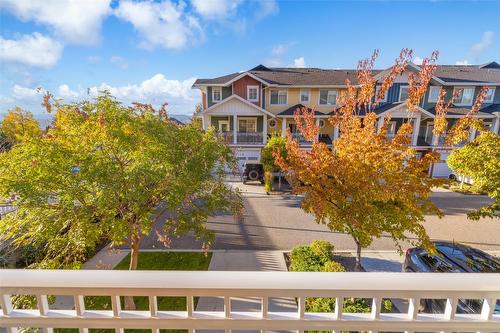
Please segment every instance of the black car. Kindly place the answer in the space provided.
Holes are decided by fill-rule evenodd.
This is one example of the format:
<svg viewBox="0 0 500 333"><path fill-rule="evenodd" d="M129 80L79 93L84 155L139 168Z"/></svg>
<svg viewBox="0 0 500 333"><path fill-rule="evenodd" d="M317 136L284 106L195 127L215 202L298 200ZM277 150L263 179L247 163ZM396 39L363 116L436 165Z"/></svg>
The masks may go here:
<svg viewBox="0 0 500 333"><path fill-rule="evenodd" d="M461 273L473 272L496 273L500 272L500 260L496 257L477 249L461 244L441 241L439 242L434 242L437 252L435 255L431 255L424 248L412 248L407 250L405 260L403 266L403 271L408 272L433 272L452 273L456 272ZM476 300L459 300L457 307L457 313L481 313L482 301ZM425 312L436 313L443 313L445 308L446 301L425 299L420 302L421 309ZM496 304L495 313L500 313L500 299Z"/></svg>
<svg viewBox="0 0 500 333"><path fill-rule="evenodd" d="M248 181L260 181L263 185L264 181L264 169L262 164L258 163L246 163L244 168L243 175L243 183L245 183Z"/></svg>

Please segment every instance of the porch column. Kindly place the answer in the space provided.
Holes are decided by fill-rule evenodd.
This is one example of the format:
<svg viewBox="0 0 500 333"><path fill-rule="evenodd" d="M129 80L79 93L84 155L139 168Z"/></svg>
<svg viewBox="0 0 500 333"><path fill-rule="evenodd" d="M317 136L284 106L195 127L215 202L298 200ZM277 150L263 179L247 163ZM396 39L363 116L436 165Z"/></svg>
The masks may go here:
<svg viewBox="0 0 500 333"><path fill-rule="evenodd" d="M419 112L416 117L412 120L414 121L413 125L412 142L412 146L417 146L419 132L421 119L421 115Z"/></svg>
<svg viewBox="0 0 500 333"><path fill-rule="evenodd" d="M497 114L493 121L492 128L493 133L498 134L499 134L500 124L500 114Z"/></svg>
<svg viewBox="0 0 500 333"><path fill-rule="evenodd" d="M439 142L439 135L435 135L433 132L432 139L432 146L437 146Z"/></svg>
<svg viewBox="0 0 500 333"><path fill-rule="evenodd" d="M469 139L468 141L473 141L476 135L476 129L472 128L471 127Z"/></svg>
<svg viewBox="0 0 500 333"><path fill-rule="evenodd" d="M336 140L339 138L339 125L337 125L339 124L335 125L333 135L333 139Z"/></svg>
<svg viewBox="0 0 500 333"><path fill-rule="evenodd" d="M237 115L235 115L237 114L233 115L233 144L237 144L237 130L238 126Z"/></svg>
<svg viewBox="0 0 500 333"><path fill-rule="evenodd" d="M318 129L318 133L316 137L316 140L319 141L319 131L320 133L319 125L320 119L318 118L316 118L316 126L317 126L319 130Z"/></svg>
<svg viewBox="0 0 500 333"><path fill-rule="evenodd" d="M267 141L267 114L264 114L263 119L263 144L265 145Z"/></svg>
<svg viewBox="0 0 500 333"><path fill-rule="evenodd" d="M202 115L202 128L205 130L207 130L209 125L210 120L210 116L206 115Z"/></svg>
<svg viewBox="0 0 500 333"><path fill-rule="evenodd" d="M282 136L285 137L286 135L286 118L282 118Z"/></svg>
<svg viewBox="0 0 500 333"><path fill-rule="evenodd" d="M384 123L384 117L382 116L380 116L377 122L377 133L380 133L380 131Z"/></svg>

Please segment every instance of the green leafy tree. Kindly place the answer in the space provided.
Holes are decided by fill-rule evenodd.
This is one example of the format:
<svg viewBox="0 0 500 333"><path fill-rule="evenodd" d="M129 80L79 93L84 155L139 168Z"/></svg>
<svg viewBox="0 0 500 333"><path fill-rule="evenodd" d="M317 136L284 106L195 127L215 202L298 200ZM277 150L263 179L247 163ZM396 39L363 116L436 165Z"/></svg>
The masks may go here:
<svg viewBox="0 0 500 333"><path fill-rule="evenodd" d="M453 151L449 156L447 160L449 167L458 173L472 178L474 181L474 187L479 190L487 193L489 197L493 199L493 203L482 207L467 214L469 219L477 220L481 217L500 217L500 136L490 131L484 130L472 141L467 143L459 149Z"/></svg>
<svg viewBox="0 0 500 333"><path fill-rule="evenodd" d="M15 108L8 111L2 122L1 128L2 136L12 144L19 142L31 137L39 137L42 133L38 123L34 118L32 113L28 111L23 110L19 107L15 107Z"/></svg>
<svg viewBox="0 0 500 333"><path fill-rule="evenodd" d="M131 249L130 270L137 269L140 238L153 232L153 223L157 217L169 215L161 230L155 231L160 239L167 244L172 237L183 235L191 231L208 246L214 239L213 233L206 228L207 218L215 212L233 212L241 206L240 194L224 183L224 165L234 163L233 154L213 130L201 131L195 126L179 126L168 120L164 105L158 112L148 105L138 104L126 108L105 92L94 100L73 104L49 104L45 99L47 108L56 110L54 124L41 139L27 139L0 157L0 197L15 197L14 203L19 209L0 221L0 234L13 239L16 245L30 244L44 247L44 258L34 266L41 268L78 268L87 258L87 253L105 237L117 245L126 243ZM125 307L134 308L130 297Z"/></svg>
<svg viewBox="0 0 500 333"><path fill-rule="evenodd" d="M266 192L270 192L272 189L272 172L282 169L276 164L274 156L277 154L286 158L287 154L286 145L286 138L278 135L273 135L267 142L262 150L261 155L261 162L263 166L265 174L265 186Z"/></svg>

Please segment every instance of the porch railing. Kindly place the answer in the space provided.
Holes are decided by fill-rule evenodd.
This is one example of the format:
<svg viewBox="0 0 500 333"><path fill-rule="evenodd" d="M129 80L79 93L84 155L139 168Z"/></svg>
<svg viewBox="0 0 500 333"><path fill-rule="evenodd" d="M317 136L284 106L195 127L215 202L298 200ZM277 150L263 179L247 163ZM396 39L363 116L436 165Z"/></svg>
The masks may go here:
<svg viewBox="0 0 500 333"><path fill-rule="evenodd" d="M0 327L7 327L9 332L15 332L18 327L41 327L47 332L54 328L79 328L81 332L86 332L88 328L112 328L119 332L125 329L152 329L154 333L162 329L186 329L193 333L196 329L241 330L333 330L337 332L343 330L397 331L496 332L500 331L500 315L494 313L496 300L500 298L500 274L436 273L312 273L266 272L118 271L0 270ZM336 307L332 313L310 313L305 311L305 300L311 297L330 297L336 299ZM371 313L344 313L341 300L352 297L372 299ZM162 296L186 296L187 304L185 311L159 311L157 299ZM145 311L128 311L122 309L120 296L149 296L149 309ZM223 311L196 311L194 297L218 297L223 299L224 307ZM232 311L231 300L238 297L251 297L260 299L260 310L253 312ZM111 298L112 310L108 311L86 310L84 298L90 295L107 296ZM419 313L419 299L447 299L444 314ZM36 295L39 309L33 310L13 309L11 295ZM47 295L68 295L74 297L75 309L53 310L48 303ZM381 301L386 298L407 300L409 309L403 313L381 313ZM298 310L293 312L273 312L269 310L270 298L284 298L296 300ZM482 300L482 311L477 314L459 314L456 310L459 299L469 299Z"/></svg>
<svg viewBox="0 0 500 333"><path fill-rule="evenodd" d="M239 143L258 144L262 144L263 142L263 133L261 132L238 132L237 135L237 142Z"/></svg>
<svg viewBox="0 0 500 333"><path fill-rule="evenodd" d="M232 144L233 142L233 137L234 139L233 132L231 131L228 131L224 132L220 132L221 137L222 136L226 143L228 143Z"/></svg>

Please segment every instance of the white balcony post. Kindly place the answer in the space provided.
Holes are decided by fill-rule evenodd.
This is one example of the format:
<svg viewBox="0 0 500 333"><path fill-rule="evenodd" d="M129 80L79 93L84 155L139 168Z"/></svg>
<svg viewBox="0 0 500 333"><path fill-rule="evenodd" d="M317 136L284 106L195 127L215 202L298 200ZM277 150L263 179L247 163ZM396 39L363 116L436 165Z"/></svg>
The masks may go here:
<svg viewBox="0 0 500 333"><path fill-rule="evenodd" d="M203 114L202 117L202 128L205 130L207 130L209 125L210 117L210 116Z"/></svg>
<svg viewBox="0 0 500 333"><path fill-rule="evenodd" d="M418 142L419 131L420 127L421 119L421 115L419 112L416 117L412 120L414 121L413 125L412 142L412 146L417 146Z"/></svg>
<svg viewBox="0 0 500 333"><path fill-rule="evenodd" d="M318 118L316 118L316 125L318 128L319 129L320 119ZM319 135L320 129L319 131L318 129L318 133L316 137L316 140L319 141Z"/></svg>
<svg viewBox="0 0 500 333"><path fill-rule="evenodd" d="M500 124L500 114L497 114L493 121L492 128L493 133L498 134L499 134Z"/></svg>
<svg viewBox="0 0 500 333"><path fill-rule="evenodd" d="M287 123L286 118L282 118L282 136L285 137L286 135L286 127L287 129L286 125L287 127L286 123L286 121Z"/></svg>
<svg viewBox="0 0 500 333"><path fill-rule="evenodd" d="M439 142L439 135L435 135L433 132L432 139L432 144L430 145L434 146L438 146Z"/></svg>
<svg viewBox="0 0 500 333"><path fill-rule="evenodd" d="M377 133L380 133L382 127L383 127L385 119L383 116L379 116L379 118L377 122Z"/></svg>
<svg viewBox="0 0 500 333"><path fill-rule="evenodd" d="M233 115L233 144L237 144L237 138L238 124L237 115Z"/></svg>
<svg viewBox="0 0 500 333"><path fill-rule="evenodd" d="M337 123L334 128L333 139L336 140L339 138L339 126Z"/></svg>
<svg viewBox="0 0 500 333"><path fill-rule="evenodd" d="M267 141L267 114L264 114L263 119L263 139L262 143L265 145Z"/></svg>

